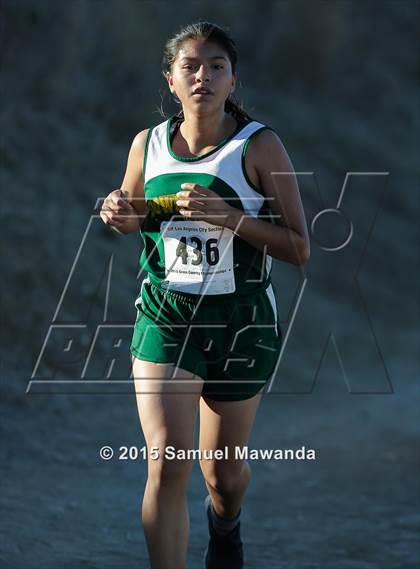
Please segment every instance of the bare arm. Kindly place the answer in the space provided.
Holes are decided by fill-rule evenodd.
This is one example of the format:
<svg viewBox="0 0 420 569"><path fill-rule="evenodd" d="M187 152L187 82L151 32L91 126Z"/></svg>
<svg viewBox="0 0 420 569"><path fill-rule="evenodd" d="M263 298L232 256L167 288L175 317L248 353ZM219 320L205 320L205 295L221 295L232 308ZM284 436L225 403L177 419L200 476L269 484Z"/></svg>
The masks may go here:
<svg viewBox="0 0 420 569"><path fill-rule="evenodd" d="M143 165L145 145L148 129L146 129L136 135L131 146L128 157L125 175L120 189L110 193L104 201L100 215L102 220L113 229L120 233L126 234L138 230L142 220L147 213L147 207L144 198L144 190Z"/></svg>
<svg viewBox="0 0 420 569"><path fill-rule="evenodd" d="M251 154L247 162L254 165L259 181L258 185L268 199L269 205L274 215L281 216L281 224L277 217L274 225L264 220L245 216L237 209L229 222L229 228L233 230L242 238L260 250L267 246L267 253L273 257L298 265L303 265L310 257L310 242L305 217L298 186L292 163L280 139L273 131L266 130L258 134L250 141L247 153Z"/></svg>

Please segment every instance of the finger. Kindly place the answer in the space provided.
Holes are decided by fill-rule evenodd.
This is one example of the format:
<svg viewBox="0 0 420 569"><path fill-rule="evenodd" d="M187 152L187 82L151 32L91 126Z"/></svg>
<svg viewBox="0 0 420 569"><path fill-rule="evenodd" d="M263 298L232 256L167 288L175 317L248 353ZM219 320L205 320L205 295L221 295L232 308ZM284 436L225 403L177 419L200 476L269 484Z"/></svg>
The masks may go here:
<svg viewBox="0 0 420 569"><path fill-rule="evenodd" d="M131 202L130 197L128 192L124 190L120 190L119 203L121 200L125 209L126 206L129 210L131 207Z"/></svg>
<svg viewBox="0 0 420 569"><path fill-rule="evenodd" d="M119 220L117 220L114 218L113 218L109 220L108 225L118 227L116 228L124 227L125 223Z"/></svg>
<svg viewBox="0 0 420 569"><path fill-rule="evenodd" d="M123 225L128 218L130 216L126 215L118 215L115 210L108 209L104 209L100 212L103 213L106 218L106 223L109 224L118 224Z"/></svg>
<svg viewBox="0 0 420 569"><path fill-rule="evenodd" d="M133 209L131 205L118 198L117 200L106 200L103 206L103 210L110 212L116 215L129 215Z"/></svg>
<svg viewBox="0 0 420 569"><path fill-rule="evenodd" d="M131 210L131 206L132 207L129 203L126 198L123 198L116 196L112 198L112 203L116 205L121 210L127 211Z"/></svg>
<svg viewBox="0 0 420 569"><path fill-rule="evenodd" d="M106 224L107 224L108 220L107 216L102 210L99 215L100 215L101 220Z"/></svg>
<svg viewBox="0 0 420 569"><path fill-rule="evenodd" d="M117 204L121 206L121 207L125 206L130 203L129 198L128 192L125 191L120 189L117 189L110 193L105 199L105 201L109 201L117 205Z"/></svg>
<svg viewBox="0 0 420 569"><path fill-rule="evenodd" d="M119 218L117 217L124 212L120 212L119 208L113 205L107 204L107 205L103 207L101 211L106 213L109 219Z"/></svg>
<svg viewBox="0 0 420 569"><path fill-rule="evenodd" d="M121 197L120 194L120 190L115 190L113 191L107 195L104 201L105 202L110 202L114 203L115 201Z"/></svg>
<svg viewBox="0 0 420 569"><path fill-rule="evenodd" d="M117 209L117 208L111 198L107 198L103 203L102 208L103 211L116 211Z"/></svg>
<svg viewBox="0 0 420 569"><path fill-rule="evenodd" d="M132 214L133 212L133 207L130 205L126 206L128 207L118 205L117 214L126 216Z"/></svg>
<svg viewBox="0 0 420 569"><path fill-rule="evenodd" d="M190 190L199 190L202 186L196 183L182 183L181 185L181 189Z"/></svg>
<svg viewBox="0 0 420 569"><path fill-rule="evenodd" d="M204 196L210 196L215 192L213 192L206 187L200 186L198 190L196 190L199 195Z"/></svg>
<svg viewBox="0 0 420 569"><path fill-rule="evenodd" d="M187 197L190 201L192 200L197 201L197 197L199 202L204 204L207 200L208 202L208 197L203 194L196 191L185 191L181 192L178 192L176 195L177 198L181 198L186 199Z"/></svg>
<svg viewBox="0 0 420 569"><path fill-rule="evenodd" d="M121 221L116 220L109 215L109 214L105 212L101 212L100 216L106 225L109 225L119 227L123 226L123 223L119 222Z"/></svg>
<svg viewBox="0 0 420 569"><path fill-rule="evenodd" d="M196 207L201 208L205 206L205 203L197 200L188 199L190 200L182 199L184 200L178 200L176 201L176 205L180 207L186 207L190 209L194 208Z"/></svg>
<svg viewBox="0 0 420 569"><path fill-rule="evenodd" d="M125 199L127 199L129 195L127 191L120 188L111 192L108 197L115 197Z"/></svg>
<svg viewBox="0 0 420 569"><path fill-rule="evenodd" d="M185 183L181 184L181 190L187 190L187 193L194 195L209 195L207 194L206 194L207 188L196 183ZM184 192L180 192L178 193L182 193Z"/></svg>
<svg viewBox="0 0 420 569"><path fill-rule="evenodd" d="M206 215L203 211L197 210L184 209L180 209L179 213L183 216L187 218L196 217L205 217Z"/></svg>

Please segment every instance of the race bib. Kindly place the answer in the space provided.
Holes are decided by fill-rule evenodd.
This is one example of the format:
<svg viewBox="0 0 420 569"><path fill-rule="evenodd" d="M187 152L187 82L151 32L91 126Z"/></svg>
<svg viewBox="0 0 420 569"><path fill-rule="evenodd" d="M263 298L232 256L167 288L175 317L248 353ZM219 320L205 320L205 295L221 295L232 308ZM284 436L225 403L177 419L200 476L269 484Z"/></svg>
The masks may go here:
<svg viewBox="0 0 420 569"><path fill-rule="evenodd" d="M165 280L161 284L164 288L196 294L222 294L231 293L236 290L234 275L233 258L233 232L225 227L212 225L207 222L199 220L197 221L169 221L161 223L161 233L164 244L165 260Z"/></svg>

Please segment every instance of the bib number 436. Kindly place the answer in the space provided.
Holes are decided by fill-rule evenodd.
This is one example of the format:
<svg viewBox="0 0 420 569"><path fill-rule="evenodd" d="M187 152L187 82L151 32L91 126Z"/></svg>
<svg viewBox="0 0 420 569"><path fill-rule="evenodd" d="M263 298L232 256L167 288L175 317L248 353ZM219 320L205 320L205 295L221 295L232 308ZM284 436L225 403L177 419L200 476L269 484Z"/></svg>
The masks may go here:
<svg viewBox="0 0 420 569"><path fill-rule="evenodd" d="M217 246L219 240L212 238L205 240L205 254L208 265L213 266L217 264L220 258L219 248ZM203 248L203 241L199 238L195 236L190 236L189 241L195 246L192 252L197 256L190 260L191 265L197 266L203 263L203 256L202 252ZM179 243L176 250L176 256L182 258L182 264L188 264L188 256L187 237L183 236L179 239Z"/></svg>

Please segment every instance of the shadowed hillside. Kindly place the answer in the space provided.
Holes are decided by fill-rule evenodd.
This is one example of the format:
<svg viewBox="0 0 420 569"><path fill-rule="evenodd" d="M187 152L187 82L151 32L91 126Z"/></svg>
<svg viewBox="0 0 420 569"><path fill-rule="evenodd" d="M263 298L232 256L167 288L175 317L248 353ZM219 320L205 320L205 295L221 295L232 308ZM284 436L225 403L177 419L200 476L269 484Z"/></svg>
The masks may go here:
<svg viewBox="0 0 420 569"><path fill-rule="evenodd" d="M314 171L326 207L334 207L347 171L390 171L385 194L367 188L358 196L357 211L363 212L366 202L381 209L372 244L366 279L379 272L392 288L382 292L393 296L395 288L409 292L411 284L402 268L415 262L413 245L414 235L416 153L419 149L416 95L419 63L416 48L416 2L324 3L276 2L257 7L256 3L241 4L240 18L235 17L239 4L228 2L224 10L192 7L187 13L165 2L74 2L70 5L52 2L7 1L2 3L4 16L2 77L4 101L1 111L3 163L1 182L6 191L2 212L9 231L3 237L8 254L3 262L3 304L7 326L2 328L2 342L7 348L7 361L30 367L48 328L97 198L118 187L123 177L128 150L135 133L164 119L156 111L162 100L167 113L175 111L160 73L160 60L164 39L181 25L200 16L230 27L238 45L240 87L236 94L255 118L275 128L288 150L296 171ZM133 235L121 239L97 222L89 238L92 253L83 272L83 282L58 316L63 322L90 301L111 246L118 249L118 284L111 295L123 320L134 317L132 301L139 285L134 283L139 239ZM299 179L308 221L322 208L313 179ZM407 325L413 319L409 310L404 315Z"/></svg>

